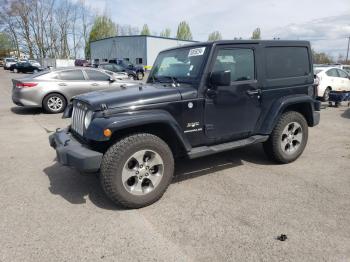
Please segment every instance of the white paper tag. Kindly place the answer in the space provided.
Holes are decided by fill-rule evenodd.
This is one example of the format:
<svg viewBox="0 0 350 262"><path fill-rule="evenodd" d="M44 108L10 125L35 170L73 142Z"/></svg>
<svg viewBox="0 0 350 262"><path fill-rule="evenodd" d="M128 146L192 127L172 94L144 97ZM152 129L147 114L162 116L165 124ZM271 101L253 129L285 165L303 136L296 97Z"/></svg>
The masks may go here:
<svg viewBox="0 0 350 262"><path fill-rule="evenodd" d="M202 47L200 48L190 49L188 56L188 57L195 56L202 56L204 54L206 47Z"/></svg>

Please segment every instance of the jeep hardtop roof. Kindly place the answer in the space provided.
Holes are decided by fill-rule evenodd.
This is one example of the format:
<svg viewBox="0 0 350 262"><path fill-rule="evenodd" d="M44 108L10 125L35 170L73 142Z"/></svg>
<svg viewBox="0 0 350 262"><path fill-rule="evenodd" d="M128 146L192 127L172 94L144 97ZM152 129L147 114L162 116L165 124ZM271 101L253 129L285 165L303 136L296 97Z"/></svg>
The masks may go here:
<svg viewBox="0 0 350 262"><path fill-rule="evenodd" d="M233 45L238 44L236 45L249 44L261 44L267 46L278 46L282 47L295 46L305 46L309 47L310 46L310 42L309 41L297 40L217 40L219 41L198 42L199 43L188 44L176 47L163 50L160 53L181 48L196 47L210 46L223 45Z"/></svg>

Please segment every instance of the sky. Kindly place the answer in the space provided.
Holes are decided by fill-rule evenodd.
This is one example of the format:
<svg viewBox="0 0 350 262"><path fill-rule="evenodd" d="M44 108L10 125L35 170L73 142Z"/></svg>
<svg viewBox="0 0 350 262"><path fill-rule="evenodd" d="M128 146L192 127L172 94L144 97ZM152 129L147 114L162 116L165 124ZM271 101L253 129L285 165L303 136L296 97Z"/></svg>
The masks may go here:
<svg viewBox="0 0 350 262"><path fill-rule="evenodd" d="M145 1L135 0L131 1L111 0L86 0L87 4L91 6L93 11L97 13L106 13L118 24L129 24L141 28L143 24L147 23L153 35L157 34L167 27L171 29L173 37L175 35L180 21L186 20L190 25L194 40L206 41L209 33L217 30L221 32L224 39L232 39L236 37L249 38L254 28L261 27L262 39L271 39L275 37L282 39L291 39L310 40L315 50L325 52L335 57L341 54L345 56L347 47L347 39L350 35L350 0L242 0L178 0L174 1L164 0L151 0Z"/></svg>

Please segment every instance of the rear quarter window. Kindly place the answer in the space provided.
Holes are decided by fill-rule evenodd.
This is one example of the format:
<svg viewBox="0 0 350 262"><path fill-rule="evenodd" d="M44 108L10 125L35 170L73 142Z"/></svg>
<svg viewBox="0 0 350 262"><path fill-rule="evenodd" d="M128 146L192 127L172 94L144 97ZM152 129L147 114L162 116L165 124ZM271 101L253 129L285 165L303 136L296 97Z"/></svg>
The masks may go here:
<svg viewBox="0 0 350 262"><path fill-rule="evenodd" d="M266 73L268 79L279 79L284 78L297 77L308 76L311 71L308 50L306 47L267 47L265 51L266 51Z"/></svg>

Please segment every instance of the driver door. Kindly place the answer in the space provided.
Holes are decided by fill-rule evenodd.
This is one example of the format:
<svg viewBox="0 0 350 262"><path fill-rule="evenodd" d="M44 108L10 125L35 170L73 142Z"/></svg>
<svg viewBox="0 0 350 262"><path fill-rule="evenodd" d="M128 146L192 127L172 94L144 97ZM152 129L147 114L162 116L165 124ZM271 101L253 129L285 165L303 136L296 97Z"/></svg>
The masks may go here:
<svg viewBox="0 0 350 262"><path fill-rule="evenodd" d="M242 46L237 45L230 47L219 47L215 52L211 69L211 72L231 71L231 84L228 86L223 86L211 87L209 83L207 88L211 90L214 88L214 92L207 92L205 102L205 112L206 134L209 139L218 140L238 140L250 136L253 132L261 112L260 97L260 87L257 80L256 65L256 46L253 45L249 46L246 45Z"/></svg>

